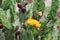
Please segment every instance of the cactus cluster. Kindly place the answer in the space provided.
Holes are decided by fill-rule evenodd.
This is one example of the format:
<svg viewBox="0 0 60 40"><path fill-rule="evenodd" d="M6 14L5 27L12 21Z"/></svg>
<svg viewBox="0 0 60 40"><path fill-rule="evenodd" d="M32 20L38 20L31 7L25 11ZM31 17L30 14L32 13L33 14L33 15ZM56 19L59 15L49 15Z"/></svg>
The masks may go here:
<svg viewBox="0 0 60 40"><path fill-rule="evenodd" d="M1 32L2 34L0 35L3 35L3 38L0 39L3 40L1 39L6 40L60 40L60 35L59 37L60 33L60 19L57 18L57 14L59 18L60 16L59 17L60 13L60 12L56 11L58 10L59 1L58 3L59 0L51 0L51 6L49 8L51 7L51 9L48 14L48 16L46 11L46 14L47 16L44 15L45 9L47 12L49 9L47 10L46 9L49 7L46 7L45 1L47 0L0 0L0 31L3 31ZM43 18L42 19L42 20L39 19ZM47 20L44 20L45 19Z"/></svg>

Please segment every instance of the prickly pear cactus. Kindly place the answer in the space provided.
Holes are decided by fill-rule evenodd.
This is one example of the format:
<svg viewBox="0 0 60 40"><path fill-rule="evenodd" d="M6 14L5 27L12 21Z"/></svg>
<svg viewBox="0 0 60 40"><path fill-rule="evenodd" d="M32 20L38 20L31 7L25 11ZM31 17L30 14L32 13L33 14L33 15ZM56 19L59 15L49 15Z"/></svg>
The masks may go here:
<svg viewBox="0 0 60 40"><path fill-rule="evenodd" d="M59 11L60 5L60 0L0 0L0 40L60 40L60 35L59 37L60 33L60 9Z"/></svg>

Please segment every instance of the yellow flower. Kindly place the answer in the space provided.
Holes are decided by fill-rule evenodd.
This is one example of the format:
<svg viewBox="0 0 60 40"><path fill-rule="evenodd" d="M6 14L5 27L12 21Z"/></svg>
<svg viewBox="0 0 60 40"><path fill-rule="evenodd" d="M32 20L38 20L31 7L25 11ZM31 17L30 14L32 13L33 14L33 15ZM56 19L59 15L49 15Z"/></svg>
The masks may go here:
<svg viewBox="0 0 60 40"><path fill-rule="evenodd" d="M34 23L33 19L29 18L27 21L28 24L33 26L34 24Z"/></svg>
<svg viewBox="0 0 60 40"><path fill-rule="evenodd" d="M35 26L36 28L40 28L41 27L41 23L38 21L34 19L30 18L27 20L27 24L32 25L30 26Z"/></svg>
<svg viewBox="0 0 60 40"><path fill-rule="evenodd" d="M35 20L35 22L34 20L36 28L40 28L41 24L39 21Z"/></svg>

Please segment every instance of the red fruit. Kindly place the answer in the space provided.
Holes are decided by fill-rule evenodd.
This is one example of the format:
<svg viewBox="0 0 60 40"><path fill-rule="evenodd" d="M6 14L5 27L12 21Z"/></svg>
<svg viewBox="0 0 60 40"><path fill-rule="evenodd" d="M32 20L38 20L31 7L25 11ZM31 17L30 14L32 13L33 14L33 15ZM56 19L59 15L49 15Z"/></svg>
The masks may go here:
<svg viewBox="0 0 60 40"><path fill-rule="evenodd" d="M3 28L3 24L1 22L0 24L0 29L2 29Z"/></svg>
<svg viewBox="0 0 60 40"><path fill-rule="evenodd" d="M18 3L17 6L20 8L22 8L22 4Z"/></svg>
<svg viewBox="0 0 60 40"><path fill-rule="evenodd" d="M26 12L26 8L22 8L22 12Z"/></svg>
<svg viewBox="0 0 60 40"><path fill-rule="evenodd" d="M17 30L15 34L15 35L19 35L20 33L21 32Z"/></svg>

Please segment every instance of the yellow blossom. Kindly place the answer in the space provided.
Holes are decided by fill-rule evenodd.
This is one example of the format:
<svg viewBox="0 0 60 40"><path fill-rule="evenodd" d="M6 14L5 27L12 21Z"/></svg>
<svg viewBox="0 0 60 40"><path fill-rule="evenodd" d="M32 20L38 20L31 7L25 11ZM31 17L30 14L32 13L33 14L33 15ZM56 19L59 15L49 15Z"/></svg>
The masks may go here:
<svg viewBox="0 0 60 40"><path fill-rule="evenodd" d="M27 21L28 24L33 26L34 24L34 23L33 19L29 18Z"/></svg>
<svg viewBox="0 0 60 40"><path fill-rule="evenodd" d="M40 28L41 24L40 22L34 19L30 18L27 20L27 24L32 25L30 26L35 26L36 28Z"/></svg>
<svg viewBox="0 0 60 40"><path fill-rule="evenodd" d="M34 20L36 28L40 28L41 24L39 21L35 20Z"/></svg>

